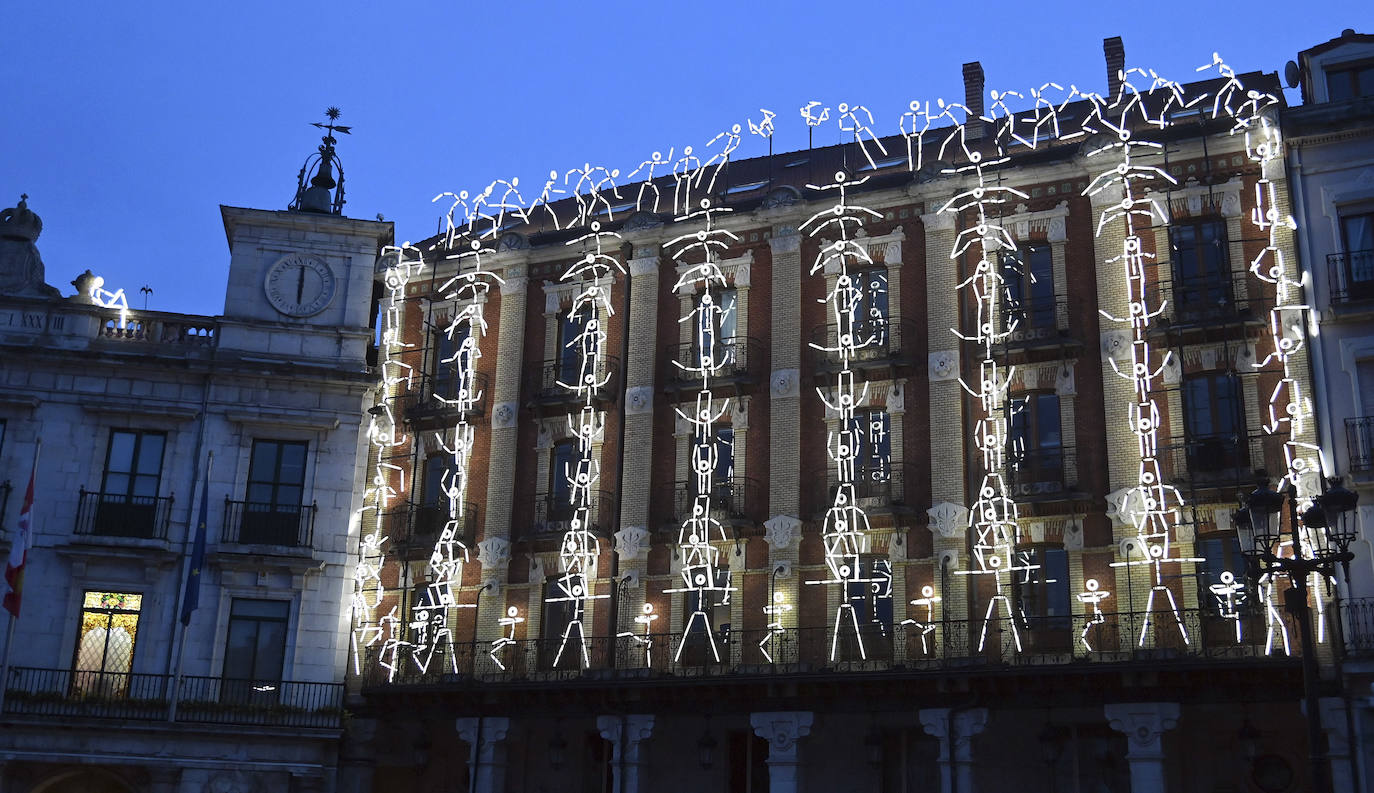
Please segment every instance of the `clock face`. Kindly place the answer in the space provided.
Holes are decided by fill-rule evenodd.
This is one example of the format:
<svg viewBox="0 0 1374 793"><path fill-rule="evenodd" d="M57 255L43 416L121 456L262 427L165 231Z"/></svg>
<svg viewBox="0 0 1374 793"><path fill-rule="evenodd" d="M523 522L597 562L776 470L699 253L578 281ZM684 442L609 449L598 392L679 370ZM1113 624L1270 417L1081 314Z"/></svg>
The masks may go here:
<svg viewBox="0 0 1374 793"><path fill-rule="evenodd" d="M269 303L280 313L294 317L308 317L319 313L329 306L334 296L336 283L334 275L327 263L315 257L302 254L289 254L272 265L267 272L264 287Z"/></svg>

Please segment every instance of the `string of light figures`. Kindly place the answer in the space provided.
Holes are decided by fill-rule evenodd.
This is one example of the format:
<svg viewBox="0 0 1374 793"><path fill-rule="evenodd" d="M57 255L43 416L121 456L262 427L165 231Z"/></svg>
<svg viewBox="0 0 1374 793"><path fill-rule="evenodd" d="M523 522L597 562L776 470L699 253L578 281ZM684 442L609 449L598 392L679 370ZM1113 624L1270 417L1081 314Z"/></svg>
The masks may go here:
<svg viewBox="0 0 1374 793"><path fill-rule="evenodd" d="M1114 248L1104 255L1105 276L1119 281L1126 300L1102 315L1128 331L1129 342L1109 364L1133 389L1125 416L1140 459L1134 481L1117 507L1142 551L1111 564L1119 573L1148 572L1150 581L1138 646L1167 629L1192 642L1170 581L1199 559L1180 553L1175 539L1185 504L1161 462L1163 375L1172 353L1151 348L1151 327L1165 310L1144 234L1170 221L1154 200L1177 184L1170 174L1151 164L1177 115L1227 121L1260 172L1249 223L1268 238L1249 271L1276 296L1267 314L1272 353L1252 366L1284 371L1269 397L1264 432L1284 439L1284 484L1296 487L1301 500L1316 495L1319 450L1312 441L1310 398L1300 388L1307 306L1282 250L1294 221L1281 213L1276 183L1284 155L1274 115L1278 97L1245 89L1227 64L1212 59L1221 86L1196 95L1150 71L1125 70L1112 97L1048 83L1023 91L991 91L986 114L949 102L912 102L898 120L908 170L924 179L942 174L963 185L938 211L962 223L948 258L969 263L970 272L957 288L971 314L969 327L954 333L976 355L959 383L978 405L971 445L978 450L977 494L968 516L973 568L955 574L985 576L991 585L977 645L983 651L991 627L1005 623L1012 646L1021 651L1023 615L1011 577L1040 575L1033 558L1019 553L1019 510L1009 488L1013 369L1001 362L999 346L1016 329L1020 313L1008 277L1016 241L1002 222L1010 205L1029 196L1008 183L1020 174L1016 153L1078 140L1094 175L1084 192L1100 210L1094 234ZM684 322L691 323L692 359L677 366L701 378L694 398L677 409L693 432L689 460L693 505L678 532L683 581L664 591L687 595L679 657L689 635L706 636L712 658L721 660L706 608L728 603L734 589L715 545L726 538L713 508L719 455L713 425L728 415L729 400L713 395L712 383L733 354L719 337L720 319L734 307L720 304L712 290L728 286L718 262L738 238L723 227L728 212L715 193L729 187L727 167L746 134L772 140L776 113L762 109L762 119L728 125L703 146L661 148L639 162L622 196L618 170L590 164L550 174L526 202L517 179L496 180L481 190L440 194L450 205L438 249L458 252L457 276L439 291L460 307L442 331L461 348L442 363L455 367L460 396L446 400L461 418L438 440L454 462L443 483L455 532L437 542L429 563L431 602L451 608L467 550L459 539L474 429L464 406L475 403L475 341L485 329L476 297L499 278L481 270L482 243L519 224L574 232L579 256L560 277L578 286L566 320L577 331L565 340L579 364L575 382L559 382L582 406L567 417L578 455L559 475L568 481L572 516L560 544L559 573L546 604L571 604L572 618L559 640L556 667L572 656L589 665L584 621L599 544L591 529L599 464L594 451L605 421L596 397L609 381L605 333L620 238L605 226L633 213L666 213L686 231L667 245L680 275L673 288L695 295ZM850 585L881 586L859 559L868 549L869 518L856 495L860 464L856 413L869 394L853 363L887 341L886 318L866 314L866 293L883 287L856 274L872 262L855 235L881 214L850 203L850 192L866 181L843 169L813 191L836 197L800 226L820 246L809 275L827 278L824 302L836 336L813 346L837 361L839 371L817 392L828 411L827 451L836 482L822 528L827 576L815 582L841 589L831 631L831 658L849 635L860 658L869 656ZM402 637L407 618L385 608L381 558L394 551L380 524L359 541L363 560L355 574L355 667L363 647L382 646L383 666L394 675L401 652L433 657L445 626L431 619ZM380 369L388 394L410 390L417 373L407 363L400 313L407 285L425 264L416 250L407 246L389 251ZM833 123L863 170L885 169L892 144L863 105L810 102L798 113L810 132ZM393 462L390 449L409 444L385 400L373 412L367 432L377 454L367 508L380 511L406 491L407 472ZM1234 621L1238 643L1246 602L1257 596L1267 616L1269 650L1289 639L1274 598L1282 581L1271 575L1253 592L1233 575L1210 587L1220 616ZM1092 652L1112 594L1093 578L1076 597L1083 610L1082 649ZM907 620L927 653L937 603L950 594L928 587L910 604L925 616ZM770 661L788 604L764 604L769 629L758 649ZM634 618L643 629L620 633L651 661L653 609ZM514 641L514 614L507 614L493 660ZM1317 597L1319 640L1325 636L1325 603ZM1307 527L1298 527L1301 544L1316 542Z"/></svg>

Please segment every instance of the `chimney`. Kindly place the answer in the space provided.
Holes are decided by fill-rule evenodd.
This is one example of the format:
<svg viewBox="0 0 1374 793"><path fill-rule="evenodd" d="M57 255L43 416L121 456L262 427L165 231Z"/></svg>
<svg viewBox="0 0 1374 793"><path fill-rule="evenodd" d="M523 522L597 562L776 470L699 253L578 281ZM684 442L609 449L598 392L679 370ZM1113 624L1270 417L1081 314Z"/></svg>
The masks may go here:
<svg viewBox="0 0 1374 793"><path fill-rule="evenodd" d="M970 114L967 124L967 138L971 140L977 140L982 138L984 133L984 123L979 117L985 113L984 96L984 72L980 62L974 61L963 65L963 78L965 90L965 104Z"/></svg>
<svg viewBox="0 0 1374 793"><path fill-rule="evenodd" d="M1122 82L1121 75L1125 63L1124 52L1124 46L1121 38L1117 36L1103 39L1103 49L1106 61L1108 96L1109 101L1116 98L1120 91Z"/></svg>

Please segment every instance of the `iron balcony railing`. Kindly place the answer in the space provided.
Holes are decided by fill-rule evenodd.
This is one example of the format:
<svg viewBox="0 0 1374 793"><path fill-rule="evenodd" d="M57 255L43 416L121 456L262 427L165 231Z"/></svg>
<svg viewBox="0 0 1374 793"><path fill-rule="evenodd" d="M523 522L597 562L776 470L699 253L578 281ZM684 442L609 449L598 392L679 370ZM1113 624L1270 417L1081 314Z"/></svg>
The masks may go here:
<svg viewBox="0 0 1374 793"><path fill-rule="evenodd" d="M78 535L151 539L166 539L173 497L155 497L89 492L83 488L80 492L74 533Z"/></svg>
<svg viewBox="0 0 1374 793"><path fill-rule="evenodd" d="M1220 434L1196 437L1163 445L1159 448L1158 457L1166 465L1165 478L1170 481L1190 483L1194 485L1225 484L1239 478L1247 481L1251 478L1250 471L1263 465L1252 464L1248 438L1244 435Z"/></svg>
<svg viewBox="0 0 1374 793"><path fill-rule="evenodd" d="M1072 491L1077 487L1077 470L1076 451L1074 447L1059 446L1028 448L1009 452L1007 477L1012 497L1019 500L1048 500Z"/></svg>
<svg viewBox="0 0 1374 793"><path fill-rule="evenodd" d="M909 357L919 337L919 328L911 319L867 319L850 325L850 334L855 351L850 361L853 368L864 368L871 365L894 364L902 363ZM811 347L818 371L830 371L840 366L845 352L840 338L841 326L833 323L814 327L811 336Z"/></svg>
<svg viewBox="0 0 1374 793"><path fill-rule="evenodd" d="M174 675L11 667L5 685L4 714L66 719L81 718L138 721L335 729L340 726L343 709L344 684L338 683L228 679L219 677L181 676L173 712Z"/></svg>
<svg viewBox="0 0 1374 793"><path fill-rule="evenodd" d="M381 513L385 535L397 546L431 547L451 518L448 502L435 504L415 504L401 505ZM464 501L462 515L456 519L458 523L456 539L470 546L474 543L480 514L478 504Z"/></svg>
<svg viewBox="0 0 1374 793"><path fill-rule="evenodd" d="M1347 653L1354 656L1374 657L1374 599L1357 599L1341 602L1339 610L1340 619L1338 623ZM1329 624L1336 610L1328 609L1325 618Z"/></svg>
<svg viewBox="0 0 1374 793"><path fill-rule="evenodd" d="M715 481L710 492L710 502L713 519L724 522L760 522L760 487L756 480L745 477L732 477ZM695 479L662 484L660 492L660 503L671 504L672 512L661 523L679 525L690 516L697 497L697 484Z"/></svg>
<svg viewBox="0 0 1374 793"><path fill-rule="evenodd" d="M549 535L563 532L569 530L575 510L568 496L546 492L536 494L535 509L532 531L533 535ZM591 491L590 496L590 529L595 532L604 536L610 536L610 523L614 516L616 501L615 494L609 491Z"/></svg>
<svg viewBox="0 0 1374 793"><path fill-rule="evenodd" d="M580 383L590 380L594 397L598 401L613 401L618 388L619 360L615 356L604 355L591 372L582 372L580 359L573 357L543 361L539 366L528 370L525 392L534 404L562 404L579 401L583 399L576 390Z"/></svg>
<svg viewBox="0 0 1374 793"><path fill-rule="evenodd" d="M314 520L317 509L317 505L274 504L231 500L226 498L222 542L234 544L256 544L289 547L311 547Z"/></svg>
<svg viewBox="0 0 1374 793"><path fill-rule="evenodd" d="M1374 470L1374 416L1346 418L1347 449L1350 472L1355 473L1367 473Z"/></svg>
<svg viewBox="0 0 1374 793"><path fill-rule="evenodd" d="M1159 263L1157 272L1166 279L1152 286L1150 299L1155 306L1167 299L1160 327L1207 327L1257 319L1256 305L1265 302L1257 300L1257 293L1272 286L1264 284L1244 269L1222 275L1203 277L1168 277L1170 263Z"/></svg>
<svg viewBox="0 0 1374 793"><path fill-rule="evenodd" d="M739 336L718 340L715 350L715 358L719 368L710 374L714 383L755 381L761 378L764 358L764 346L756 339ZM702 383L700 349L696 342L665 345L665 355L667 379L672 387L689 386Z"/></svg>
<svg viewBox="0 0 1374 793"><path fill-rule="evenodd" d="M413 421L437 417L449 418L463 413L460 402L471 401L471 408L465 412L470 416L484 416L489 392L487 375L482 372L474 372L470 393L465 401L459 391L459 378L455 376L439 378L432 375L426 375L412 382L409 390L394 398L401 403L406 418Z"/></svg>
<svg viewBox="0 0 1374 793"><path fill-rule="evenodd" d="M831 626L736 631L723 626L713 630L714 652L704 632L642 634L587 638L587 666L583 668L582 649L575 637L565 644L560 638L446 644L411 652L402 643L369 648L363 682L373 686L446 683L494 683L538 680L565 681L570 674L608 682L646 679L796 675L842 675L855 672L932 673L1060 666L1079 669L1089 665L1195 663L1199 661L1295 664L1300 644L1291 639L1287 655L1280 634L1296 637L1296 625L1285 612L1270 620L1263 612L1239 616L1240 634L1237 640L1237 620L1195 608L1178 612L1183 631L1168 608L1151 612L1103 613L1100 620L1084 616L1015 619L993 618L985 630L982 618L890 626L870 621L861 630L861 642L849 633L836 642Z"/></svg>
<svg viewBox="0 0 1374 793"><path fill-rule="evenodd" d="M1331 303L1343 303L1374 299L1374 250L1362 250L1349 252L1328 254L1327 259L1330 276Z"/></svg>
<svg viewBox="0 0 1374 793"><path fill-rule="evenodd" d="M914 501L909 500L906 489L909 483L913 488L912 499L916 496L915 489L920 487L920 480L912 463L890 463L880 466L858 466L854 475L854 492L860 506L869 510L893 510L916 507ZM803 510L817 516L833 506L838 485L837 473L833 464L820 472L814 470L806 480L814 484L802 494Z"/></svg>
<svg viewBox="0 0 1374 793"><path fill-rule="evenodd" d="M1067 334L1068 322L1067 298L1056 297L1052 299L1041 299L1023 298L1016 300L1006 299L1001 306L1003 328L1008 332L1002 343L1009 348L1030 347L1052 342L1057 342Z"/></svg>

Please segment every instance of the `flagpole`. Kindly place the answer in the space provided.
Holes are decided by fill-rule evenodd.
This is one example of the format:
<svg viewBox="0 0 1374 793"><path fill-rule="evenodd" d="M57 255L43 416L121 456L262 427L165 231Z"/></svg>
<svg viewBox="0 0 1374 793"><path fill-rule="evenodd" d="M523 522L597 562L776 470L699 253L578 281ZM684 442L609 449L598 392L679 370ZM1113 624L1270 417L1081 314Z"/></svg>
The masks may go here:
<svg viewBox="0 0 1374 793"><path fill-rule="evenodd" d="M8 687L11 652L17 614L10 610L7 626L3 659L0 663L0 714L3 714L6 695ZM34 525L31 499L28 504L30 510L28 517L27 535L17 532L13 542L22 542L26 543L25 552L33 545ZM32 494L32 488L36 475L42 443L41 437L36 440L30 481L26 499Z"/></svg>
<svg viewBox="0 0 1374 793"><path fill-rule="evenodd" d="M182 590L178 613L178 620L181 624L178 638L174 671L172 679L172 690L169 700L168 722L175 722L179 697L186 638L189 627L189 619L182 619L182 613L186 606L186 601L190 594L189 590L190 574L183 576ZM208 455L198 514L204 515L207 507L208 489L213 462L214 453L212 449ZM194 530L198 535L206 530L202 520L198 520ZM199 587L201 582L197 575L194 586ZM195 565L196 560L192 559L187 563Z"/></svg>

